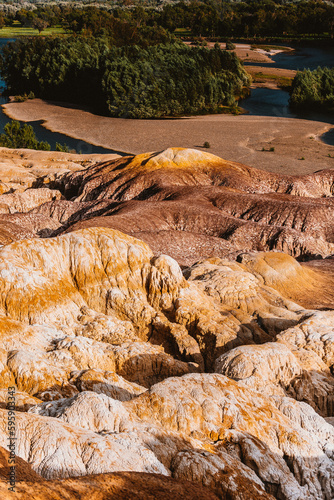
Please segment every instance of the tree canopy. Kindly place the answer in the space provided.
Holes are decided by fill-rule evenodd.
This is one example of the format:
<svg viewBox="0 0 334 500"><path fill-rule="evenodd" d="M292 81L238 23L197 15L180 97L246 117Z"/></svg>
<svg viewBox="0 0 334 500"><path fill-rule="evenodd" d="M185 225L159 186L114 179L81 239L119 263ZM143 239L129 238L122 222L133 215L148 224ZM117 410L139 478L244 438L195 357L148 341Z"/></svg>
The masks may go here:
<svg viewBox="0 0 334 500"><path fill-rule="evenodd" d="M162 44L141 48L137 46L114 47L106 37L89 37L75 36L63 38L34 38L17 41L8 45L3 49L1 71L11 93L18 94L33 92L37 96L50 99L55 99L87 105L98 111L114 116L137 118L148 118L212 112L219 112L223 106L234 106L235 99L250 82L242 64L235 54L222 50L217 46L212 50L202 47L190 47L182 43Z"/></svg>
<svg viewBox="0 0 334 500"><path fill-rule="evenodd" d="M47 151L51 149L49 143L42 141L38 141L36 137L32 126L25 124L21 127L20 123L16 120L9 122L4 126L4 133L0 135L0 146L10 148L20 148L41 150L45 150Z"/></svg>
<svg viewBox="0 0 334 500"><path fill-rule="evenodd" d="M329 68L319 68L313 71L307 69L297 73L293 81L291 91L290 104L292 107L301 109L314 108L318 109L321 108L325 111L334 112L334 68Z"/></svg>
<svg viewBox="0 0 334 500"><path fill-rule="evenodd" d="M334 24L334 6L332 2L317 0L286 1L280 0L251 0L243 1L213 0L193 0L161 5L146 4L145 8L131 0L123 0L108 6L113 10L105 10L105 4L86 5L82 3L79 9L78 4L73 2L45 5L38 4L33 10L25 7L8 14L3 20L6 24L17 22L26 27L32 27L37 22L40 27L42 20L50 26L60 26L73 33L89 33L95 36L105 33L114 38L115 45L145 43L145 40L155 36L170 37L176 28L188 28L194 36L235 37L251 37L300 36L312 34L333 36Z"/></svg>

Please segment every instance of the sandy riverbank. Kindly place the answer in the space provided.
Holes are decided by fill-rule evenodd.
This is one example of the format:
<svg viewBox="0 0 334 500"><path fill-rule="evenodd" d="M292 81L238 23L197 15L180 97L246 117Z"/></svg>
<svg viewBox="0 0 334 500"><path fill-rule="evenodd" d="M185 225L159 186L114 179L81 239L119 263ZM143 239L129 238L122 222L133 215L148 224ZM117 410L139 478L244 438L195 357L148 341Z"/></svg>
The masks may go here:
<svg viewBox="0 0 334 500"><path fill-rule="evenodd" d="M275 89L279 88L283 86L291 85L292 80L298 71L292 70L273 67L253 66L249 65L245 67L247 72L252 76L253 82L250 88L264 88Z"/></svg>
<svg viewBox="0 0 334 500"><path fill-rule="evenodd" d="M238 43L234 45L236 48L232 51L243 61L249 63L274 63L272 57L278 53L286 51L293 51L292 47L283 47L280 49L272 49L268 50L258 47L254 47L250 44L238 44ZM206 46L209 48L213 48L216 42L207 42ZM225 43L220 43L221 49L225 49L226 45ZM185 44L190 46L194 43L186 41Z"/></svg>
<svg viewBox="0 0 334 500"><path fill-rule="evenodd" d="M208 141L211 147L208 151L229 160L240 162L269 171L293 174L303 174L326 168L334 168L334 159L327 155L334 155L334 146L327 145L316 139L333 127L327 123L281 117L268 117L244 115L210 115L178 119L146 120L120 119L100 116L80 110L36 99L20 103L10 103L3 106L4 111L10 118L28 122L32 121L43 120L45 127L52 131L66 134L77 139L118 151L134 154L151 151L163 150L169 147L201 148L204 142ZM261 150L263 149L276 148L271 152Z"/></svg>
<svg viewBox="0 0 334 500"><path fill-rule="evenodd" d="M243 61L249 63L253 62L256 63L274 63L272 57L277 54L281 52L290 51L294 50L290 47L283 47L280 49L266 49L258 47L254 47L249 44L235 44L236 48L234 51L239 58Z"/></svg>

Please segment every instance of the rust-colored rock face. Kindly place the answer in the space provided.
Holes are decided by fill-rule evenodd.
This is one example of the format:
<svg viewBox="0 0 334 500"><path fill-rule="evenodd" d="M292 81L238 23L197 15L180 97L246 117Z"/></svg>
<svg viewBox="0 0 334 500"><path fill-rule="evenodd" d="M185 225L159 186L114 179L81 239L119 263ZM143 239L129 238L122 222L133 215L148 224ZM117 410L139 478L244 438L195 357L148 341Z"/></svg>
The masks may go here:
<svg viewBox="0 0 334 500"><path fill-rule="evenodd" d="M56 177L48 187L37 179L35 187L0 195L4 206L0 219L0 235L7 234L0 249L0 498L72 499L114 499L328 500L334 498L334 286L331 258L300 263L293 257L328 256L332 253L332 172L322 172L300 178L273 175L191 150L172 149L159 153L122 158ZM15 387L16 496L8 490L10 448L8 420L11 415L7 387Z"/></svg>
<svg viewBox="0 0 334 500"><path fill-rule="evenodd" d="M273 174L221 159L213 155L189 149L172 148L165 151L123 158L99 164L84 170L66 174L52 185L62 191L68 201L63 200L46 203L31 212L37 215L49 217L51 230L58 223L59 231L80 229L86 227L109 227L117 229L146 241L156 253L162 252L170 255L182 265L190 265L201 258L233 255L237 251L262 251L279 250L301 259L327 256L334 252L333 227L333 204L332 200L334 173L330 170L298 177Z"/></svg>
<svg viewBox="0 0 334 500"><path fill-rule="evenodd" d="M180 265L190 265L202 258L234 256L239 251L264 251L279 250L301 260L330 256L334 251L333 228L333 186L334 174L332 170L326 170L299 177L274 174L236 163L226 161L213 155L190 149L171 148L162 152L124 157L92 165L86 169L81 166L61 171L58 164L58 172L42 176L34 182L35 189L17 189L14 193L8 194L17 185L8 184L0 198L0 242L7 243L14 240L37 236L49 236L88 227L108 227L119 230L147 242L155 253L166 253L176 259Z"/></svg>
<svg viewBox="0 0 334 500"><path fill-rule="evenodd" d="M76 498L83 500L119 500L131 500L135 498L141 500L218 500L222 498L211 489L190 481L173 479L162 475L133 472L120 472L89 476L78 479L74 478L64 480L46 481L41 478L38 482L18 483L15 494L10 494L4 485L0 483L0 492L2 500L10 500L14 498L25 500L30 497L36 500L69 500ZM266 500L273 500L272 496L266 495L261 497ZM254 495L247 498L257 500Z"/></svg>

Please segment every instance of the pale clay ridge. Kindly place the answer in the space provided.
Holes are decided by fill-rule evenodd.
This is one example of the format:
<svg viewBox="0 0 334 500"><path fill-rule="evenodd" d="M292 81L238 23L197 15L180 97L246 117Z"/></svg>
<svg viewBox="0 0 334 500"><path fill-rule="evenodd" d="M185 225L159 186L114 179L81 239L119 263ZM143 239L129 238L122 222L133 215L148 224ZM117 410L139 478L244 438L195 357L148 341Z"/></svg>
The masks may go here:
<svg viewBox="0 0 334 500"><path fill-rule="evenodd" d="M321 496L321 490L330 492L333 469L334 430L307 405L302 406L291 399L289 419L271 403L255 392L243 389L226 377L214 374L194 374L179 378L172 378L152 387L150 391L126 404L92 393L83 393L69 400L62 400L33 407L30 412L57 418L52 420L41 417L25 420L26 432L20 441L23 451L22 458L33 457L30 461L38 472L50 477L105 472L107 466L106 459L115 461L113 453L122 453L117 462L118 470L139 465L145 471L171 473L178 478L189 478L188 468L190 464L198 481L211 485L205 469L210 469L213 460L222 471L228 464L238 468L239 478L245 476L260 486L268 482L282 498L327 498ZM64 464L58 463L58 457L64 445L67 464L75 463L78 446L84 447L83 461L79 460L76 471L69 465L64 470ZM229 462L226 454L238 459L240 446L246 464L257 473L260 479L254 477L248 467ZM92 443L97 454L103 444L103 459L97 462L91 449ZM292 475L282 456L289 457L296 477ZM73 427L59 427L58 419ZM211 446L205 440L205 435L214 441ZM210 452L203 455L199 452L200 448ZM33 451L25 445L33 442ZM100 443L101 433L107 442ZM58 450L55 454L55 438L58 443ZM92 431L100 433L94 439ZM298 484L296 478L302 481L303 487ZM198 462L198 470L194 469L194 463ZM89 463L85 465L85 457L89 458ZM109 470L116 470L108 463ZM59 446L63 438L66 444ZM123 447L122 451L118 448L120 443ZM81 429L87 430L84 436ZM137 452L141 458L138 462Z"/></svg>
<svg viewBox="0 0 334 500"><path fill-rule="evenodd" d="M297 500L311 499L330 500L334 491L334 427L327 422L333 415L333 378L329 369L333 366L334 313L327 311L307 311L289 298L316 284L317 274L302 267L289 256L268 253L243 255L240 262L212 259L195 265L183 275L176 261L167 256L154 257L148 245L112 229L93 228L50 239L20 241L0 249L0 318L1 334L0 369L2 388L15 383L21 393L18 399L21 408L29 413L17 412L18 454L48 479L124 470L156 472L179 479L194 480L239 500L254 498ZM0 445L7 448L6 411L2 409ZM221 373L194 373L206 369ZM0 401L6 402L2 390Z"/></svg>

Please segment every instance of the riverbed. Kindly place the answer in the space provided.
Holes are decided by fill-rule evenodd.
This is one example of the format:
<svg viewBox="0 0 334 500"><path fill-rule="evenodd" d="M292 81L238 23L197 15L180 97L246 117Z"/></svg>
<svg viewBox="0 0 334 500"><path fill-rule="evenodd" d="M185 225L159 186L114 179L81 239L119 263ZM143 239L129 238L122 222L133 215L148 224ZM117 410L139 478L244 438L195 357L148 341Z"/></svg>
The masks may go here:
<svg viewBox="0 0 334 500"><path fill-rule="evenodd" d="M180 147L195 148L215 154L225 159L243 163L266 170L289 174L302 174L325 168L334 168L334 147L321 142L317 139L332 128L328 123L279 116L231 115L210 115L176 119L145 120L123 119L99 116L76 108L64 107L35 98L22 103L9 103L4 106L6 112L11 118L23 121L31 121L43 120L43 126L55 132L66 130L69 135L78 139L118 151L136 154L152 151L160 151L170 147ZM209 142L210 148L203 148L204 142Z"/></svg>
<svg viewBox="0 0 334 500"><path fill-rule="evenodd" d="M305 111L296 113L289 108L289 93L281 89L256 88L251 91L250 97L240 101L240 105L251 115L278 117L295 118L318 121L322 121L325 123L334 124L334 117L324 113L309 112ZM270 68L276 68L299 71L307 68L313 70L319 67L334 67L334 48L302 47L295 46L293 51L276 53L271 56L272 62L256 63L250 64L254 67L258 66L266 68L270 71ZM329 143L334 144L334 140ZM247 61L245 64L247 70Z"/></svg>

